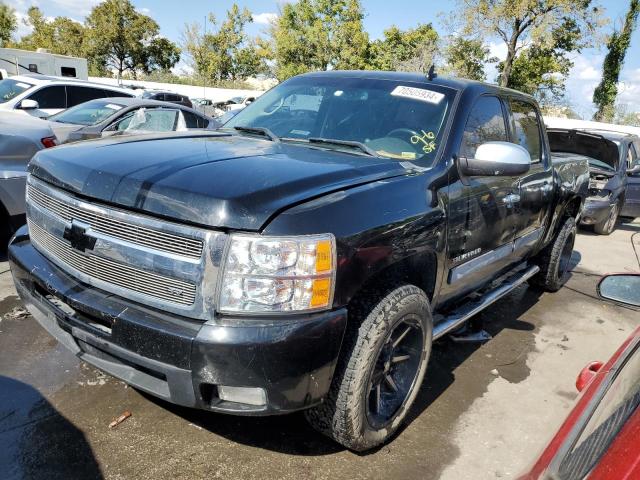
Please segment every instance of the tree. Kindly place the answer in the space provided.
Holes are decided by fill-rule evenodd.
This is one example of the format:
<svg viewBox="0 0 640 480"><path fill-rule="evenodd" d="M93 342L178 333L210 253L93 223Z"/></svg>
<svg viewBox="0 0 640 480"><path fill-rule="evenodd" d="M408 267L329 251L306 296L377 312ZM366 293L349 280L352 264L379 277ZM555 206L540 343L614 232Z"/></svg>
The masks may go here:
<svg viewBox="0 0 640 480"><path fill-rule="evenodd" d="M38 7L32 7L28 9L26 22L30 25L32 29L31 33L21 38L16 47L28 50L35 50L39 48L43 48L58 54L79 56L83 55L83 42L85 30L83 25L67 17L57 17L49 21Z"/></svg>
<svg viewBox="0 0 640 480"><path fill-rule="evenodd" d="M203 33L198 24L187 25L183 33L183 47L192 61L192 67L198 76L220 82L224 80L234 80L243 79L261 72L265 67L255 42L249 38L245 32L245 26L253 21L251 13L248 9L240 9L236 3L227 12L226 19L219 26L214 14L209 15L210 32Z"/></svg>
<svg viewBox="0 0 640 480"><path fill-rule="evenodd" d="M573 20L565 19L563 23L553 27L549 38L546 43L539 41L527 47L523 48L513 62L512 69L507 86L514 89L533 95L543 104L557 103L562 99L565 89L565 80L573 66L573 62L568 57L568 52L574 51L581 40L581 33L579 28ZM501 73L504 68L504 62L499 62L498 69Z"/></svg>
<svg viewBox="0 0 640 480"><path fill-rule="evenodd" d="M453 75L459 77L482 81L486 80L485 68L485 64L497 62L497 58L491 57L489 48L480 40L463 38L465 37L456 36L450 39L444 51L444 56L445 60L444 71Z"/></svg>
<svg viewBox="0 0 640 480"><path fill-rule="evenodd" d="M17 27L17 20L14 9L4 3L0 3L0 47L6 46L10 41L13 33Z"/></svg>
<svg viewBox="0 0 640 480"><path fill-rule="evenodd" d="M433 63L438 50L438 35L431 24L420 24L415 28L402 31L394 25L383 32L384 38L371 42L369 64L370 68L377 70L392 70L422 72L426 72Z"/></svg>
<svg viewBox="0 0 640 480"><path fill-rule="evenodd" d="M636 26L638 16L640 12L640 0L631 0L629 9L626 15L623 28L621 32L614 31L608 42L608 52L604 60L602 80L594 91L593 100L598 109L593 119L601 121L609 119L613 116L615 103L617 95L617 85L626 54L629 47L632 33Z"/></svg>
<svg viewBox="0 0 640 480"><path fill-rule="evenodd" d="M593 37L602 23L600 9L592 0L458 0L459 7L456 12L457 23L461 24L464 36L499 37L507 46L507 55L503 64L499 82L501 86L508 86L514 62L519 51L528 45L534 44L545 47L552 42L554 27L569 21L574 24L580 33L580 41L573 44L577 51L590 45Z"/></svg>
<svg viewBox="0 0 640 480"><path fill-rule="evenodd" d="M367 64L368 36L364 30L362 23L364 15L360 0L300 0L294 3L285 3L278 18L270 30L272 58L276 61L275 73L278 79L282 80L295 75L311 71L333 69L354 69L365 68Z"/></svg>
<svg viewBox="0 0 640 480"><path fill-rule="evenodd" d="M131 72L134 77L140 72L148 73L155 70L172 68L179 60L179 49L173 43L159 36L159 26L153 19L136 11L134 7L129 0L106 0L93 8L85 22L86 27L85 48L86 55L93 59L93 64L105 68L112 68L116 70L119 78L126 71Z"/></svg>

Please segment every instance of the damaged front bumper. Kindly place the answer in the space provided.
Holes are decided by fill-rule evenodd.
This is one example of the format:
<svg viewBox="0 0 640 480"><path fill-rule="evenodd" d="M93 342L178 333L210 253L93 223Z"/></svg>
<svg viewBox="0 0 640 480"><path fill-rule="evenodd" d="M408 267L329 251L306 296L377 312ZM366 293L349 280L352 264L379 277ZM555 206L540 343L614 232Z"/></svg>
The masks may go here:
<svg viewBox="0 0 640 480"><path fill-rule="evenodd" d="M143 391L179 405L235 414L262 415L286 413L310 407L322 401L330 386L346 325L346 309L280 319L216 318L204 323L140 305L81 283L52 264L30 244L27 228L23 227L16 233L9 246L9 259L16 288L26 307L43 327L62 344L83 360ZM244 403L230 400L222 394L230 386L263 392L264 402Z"/></svg>
<svg viewBox="0 0 640 480"><path fill-rule="evenodd" d="M607 220L612 208L615 203L611 203L610 198L594 197L588 197L585 201L581 216L581 223L585 225L592 225L602 223Z"/></svg>

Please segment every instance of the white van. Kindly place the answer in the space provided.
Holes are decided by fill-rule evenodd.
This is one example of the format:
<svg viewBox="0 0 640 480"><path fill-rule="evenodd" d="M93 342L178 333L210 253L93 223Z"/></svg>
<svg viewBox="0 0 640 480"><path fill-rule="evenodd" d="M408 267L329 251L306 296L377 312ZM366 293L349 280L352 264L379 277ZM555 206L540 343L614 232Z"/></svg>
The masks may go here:
<svg viewBox="0 0 640 480"><path fill-rule="evenodd" d="M30 73L57 76L84 80L88 80L88 71L87 60L84 58L74 57L49 53L46 49L39 49L36 51L32 51L8 48L0 48L0 79L8 78L8 76L21 75Z"/></svg>
<svg viewBox="0 0 640 480"><path fill-rule="evenodd" d="M0 81L0 112L4 110L12 110L42 118L47 117L68 108L90 100L108 97L131 97L135 96L133 91L103 84L93 83L78 80L34 74L11 77Z"/></svg>

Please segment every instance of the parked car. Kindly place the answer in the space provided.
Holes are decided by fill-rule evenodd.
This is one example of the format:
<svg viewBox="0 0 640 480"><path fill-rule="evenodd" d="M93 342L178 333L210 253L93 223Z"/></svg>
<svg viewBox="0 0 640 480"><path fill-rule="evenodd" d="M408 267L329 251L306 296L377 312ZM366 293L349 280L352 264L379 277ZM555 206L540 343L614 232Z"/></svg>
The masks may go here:
<svg viewBox="0 0 640 480"><path fill-rule="evenodd" d="M193 108L193 105L191 101L187 96L171 92L155 90L145 90L139 94L143 99L152 100L163 101L173 103L191 108Z"/></svg>
<svg viewBox="0 0 640 480"><path fill-rule="evenodd" d="M640 478L640 450L637 445L640 432L640 352L640 328L638 328L605 364L599 361L590 362L579 374L576 381L576 388L581 394L569 415L529 472L520 480L555 479L575 480L586 478L593 480L631 480ZM599 285L599 293L603 298L640 308L640 274L617 274L603 277Z"/></svg>
<svg viewBox="0 0 640 480"><path fill-rule="evenodd" d="M253 94L248 96L239 96L233 97L227 101L225 103L227 111L231 111L245 108L245 107L255 101L256 98Z"/></svg>
<svg viewBox="0 0 640 480"><path fill-rule="evenodd" d="M55 146L58 142L51 128L45 123L37 119L11 112L3 112L0 116L0 253L4 253L11 233L25 222L25 188L27 173L26 168L28 163L37 151Z"/></svg>
<svg viewBox="0 0 640 480"><path fill-rule="evenodd" d="M124 133L159 132L178 131L192 129L215 129L220 125L217 121L190 108L165 102L135 98L125 98L121 97L92 100L76 106L50 117L48 121L61 143L71 142Z"/></svg>
<svg viewBox="0 0 640 480"><path fill-rule="evenodd" d="M193 98L192 101L196 110L209 116L214 118L218 118L226 112L226 109L217 102L204 98Z"/></svg>
<svg viewBox="0 0 640 480"><path fill-rule="evenodd" d="M588 162L581 157L552 160L539 108L532 97L489 84L408 73L333 71L302 75L285 81L253 102L216 132L136 138L107 139L62 146L39 154L31 161L28 191L28 228L21 228L10 245L9 258L16 289L39 323L82 359L143 390L177 404L224 413L248 415L271 415L303 410L312 426L352 450L363 451L390 439L405 418L422 384L433 341L463 327L474 315L528 280L549 291L559 290L567 278L579 214L588 190Z"/></svg>
<svg viewBox="0 0 640 480"><path fill-rule="evenodd" d="M590 177L590 186L589 193L581 219L582 225L592 225L597 234L608 235L614 231L618 218L622 213L631 217L640 206L640 181L632 176L640 173L640 160L638 156L640 149L640 137L632 134L611 131L587 129L570 129L548 128L548 132L551 150L556 156L565 152L589 155ZM634 178L634 184L629 188L628 177ZM630 207L625 208L628 202Z"/></svg>
<svg viewBox="0 0 640 480"><path fill-rule="evenodd" d="M93 99L108 97L132 97L133 95L131 91L115 87L62 77L55 77L35 74L15 76L0 81L0 111L9 110L20 112L41 118L47 117L66 109Z"/></svg>
<svg viewBox="0 0 640 480"><path fill-rule="evenodd" d="M218 117L216 117L216 119L219 123L222 126L237 115L243 109L238 109L234 110L230 110L224 113Z"/></svg>

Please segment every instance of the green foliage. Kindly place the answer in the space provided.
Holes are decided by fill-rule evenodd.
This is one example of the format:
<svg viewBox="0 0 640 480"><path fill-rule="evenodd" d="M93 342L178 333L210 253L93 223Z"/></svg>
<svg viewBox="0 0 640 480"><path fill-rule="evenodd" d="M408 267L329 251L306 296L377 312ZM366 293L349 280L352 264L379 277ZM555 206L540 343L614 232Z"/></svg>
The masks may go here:
<svg viewBox="0 0 640 480"><path fill-rule="evenodd" d="M369 68L377 70L392 70L426 72L433 63L438 49L438 35L431 24L420 24L415 28L402 31L398 27L393 26L384 31L384 38L371 43L369 58Z"/></svg>
<svg viewBox="0 0 640 480"><path fill-rule="evenodd" d="M280 81L292 76L310 71L333 69L361 69L367 66L368 35L363 28L362 21L364 14L359 0L299 0L298 2L285 4L277 20L270 30L271 43L270 47L272 59L276 62L275 75Z"/></svg>
<svg viewBox="0 0 640 480"><path fill-rule="evenodd" d="M264 60L259 54L257 43L249 39L245 32L245 26L253 21L251 13L247 8L240 10L237 4L233 4L230 10L228 10L226 19L219 25L213 14L209 14L209 21L212 31L203 33L198 24L187 25L183 34L183 47L192 61L192 66L197 76L204 79L210 79L215 83L231 80L244 79L265 70Z"/></svg>
<svg viewBox="0 0 640 480"><path fill-rule="evenodd" d="M153 19L136 11L134 7L129 0L107 0L93 8L86 20L85 40L84 44L86 55L93 60L91 65L92 69L111 68L117 70L119 77L127 70L135 76L139 72L148 73L157 69L168 69L172 67L178 62L180 53L177 46L165 39L159 36L159 26Z"/></svg>
<svg viewBox="0 0 640 480"><path fill-rule="evenodd" d="M4 47L11 41L12 33L16 30L17 26L17 20L14 9L4 3L0 3L0 47Z"/></svg>
<svg viewBox="0 0 640 480"><path fill-rule="evenodd" d="M486 63L494 63L498 59L490 57L490 50L481 40L469 39L457 36L450 39L444 51L445 62L444 71L447 73L458 77L481 81L487 80L484 68Z"/></svg>
<svg viewBox="0 0 640 480"><path fill-rule="evenodd" d="M83 56L83 42L85 30L83 25L66 17L56 17L52 21L48 21L42 12L38 7L29 7L27 14L27 22L32 28L32 32L24 37L16 44L16 48L28 50L35 50L38 48L44 48L54 53L65 55L79 56Z"/></svg>
<svg viewBox="0 0 640 480"><path fill-rule="evenodd" d="M498 37L507 45L507 57L503 63L499 83L503 86L508 86L514 62L523 45L535 45L539 48L555 48L554 34L558 25L571 26L577 33L569 51L577 51L592 44L593 38L602 23L601 8L591 0L458 0L458 5L453 22L461 25L463 36Z"/></svg>
<svg viewBox="0 0 640 480"><path fill-rule="evenodd" d="M598 109L594 117L595 120L602 121L611 120L614 115L615 111L614 105L617 97L617 85L626 54L629 47L632 34L636 26L638 16L640 12L640 0L631 0L629 9L626 15L623 28L621 32L614 31L609 40L608 45L608 52L605 58L603 66L603 76L601 81L594 91L593 100Z"/></svg>

